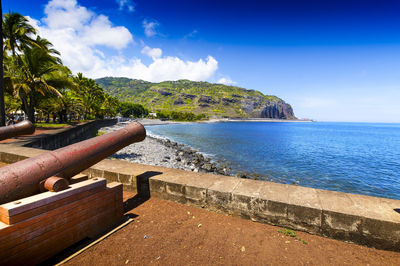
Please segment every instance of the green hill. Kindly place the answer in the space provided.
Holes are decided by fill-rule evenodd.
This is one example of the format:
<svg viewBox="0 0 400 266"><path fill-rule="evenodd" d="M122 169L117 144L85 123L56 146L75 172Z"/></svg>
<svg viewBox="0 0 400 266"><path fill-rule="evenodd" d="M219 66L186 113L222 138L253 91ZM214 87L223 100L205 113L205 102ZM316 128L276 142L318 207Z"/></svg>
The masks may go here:
<svg viewBox="0 0 400 266"><path fill-rule="evenodd" d="M158 111L168 111L191 112L198 114L205 114L209 116L227 117L256 118L295 119L292 107L281 99L275 96L265 95L258 91L246 89L234 86L230 86L205 82L198 82L186 80L170 81L166 81L158 83L153 83L134 79L115 77L104 77L95 81L110 94L122 101L126 101L141 104L153 112Z"/></svg>

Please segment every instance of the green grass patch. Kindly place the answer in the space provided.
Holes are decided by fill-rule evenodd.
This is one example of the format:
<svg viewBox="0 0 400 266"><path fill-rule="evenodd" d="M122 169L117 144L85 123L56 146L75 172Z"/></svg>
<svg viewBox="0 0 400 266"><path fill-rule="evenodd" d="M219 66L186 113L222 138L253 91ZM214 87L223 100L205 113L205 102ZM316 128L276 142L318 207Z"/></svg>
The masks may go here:
<svg viewBox="0 0 400 266"><path fill-rule="evenodd" d="M106 132L102 131L98 131L96 134L96 136L100 136L106 134Z"/></svg>
<svg viewBox="0 0 400 266"><path fill-rule="evenodd" d="M278 232L283 234L287 236L294 237L296 237L296 232L290 229L285 228L282 230L283 229L279 230L278 231Z"/></svg>
<svg viewBox="0 0 400 266"><path fill-rule="evenodd" d="M308 244L307 241L304 240L298 237L296 237L296 232L293 230L285 228L278 230L278 233L285 234L283 235L295 238L295 240L302 242L304 244Z"/></svg>
<svg viewBox="0 0 400 266"><path fill-rule="evenodd" d="M34 124L36 128L60 128L64 127L69 126L69 124L65 124L59 123L61 124L55 123L36 123Z"/></svg>

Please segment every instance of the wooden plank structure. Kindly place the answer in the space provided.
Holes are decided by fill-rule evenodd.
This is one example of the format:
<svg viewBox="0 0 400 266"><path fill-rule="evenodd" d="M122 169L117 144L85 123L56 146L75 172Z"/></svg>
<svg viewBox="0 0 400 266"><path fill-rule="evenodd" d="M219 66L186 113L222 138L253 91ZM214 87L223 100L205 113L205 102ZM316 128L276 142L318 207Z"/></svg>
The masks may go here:
<svg viewBox="0 0 400 266"><path fill-rule="evenodd" d="M146 130L140 123L132 122L123 128L113 132L64 147L53 151L49 151L0 168L0 213L0 265L7 264L35 264L40 263L68 247L87 237L92 237L121 221L123 217L123 207L122 184L118 183L107 183L105 178L96 178L84 180L88 177L72 177L126 146L135 142L142 141L146 136ZM42 189L48 189L49 191L38 194Z"/></svg>
<svg viewBox="0 0 400 266"><path fill-rule="evenodd" d="M36 264L42 262L84 238L93 237L123 220L123 213L122 184L114 182L107 184L105 178L96 178L84 180L86 178L78 177L79 182L71 184L68 189L58 192L46 192L0 205L0 264Z"/></svg>

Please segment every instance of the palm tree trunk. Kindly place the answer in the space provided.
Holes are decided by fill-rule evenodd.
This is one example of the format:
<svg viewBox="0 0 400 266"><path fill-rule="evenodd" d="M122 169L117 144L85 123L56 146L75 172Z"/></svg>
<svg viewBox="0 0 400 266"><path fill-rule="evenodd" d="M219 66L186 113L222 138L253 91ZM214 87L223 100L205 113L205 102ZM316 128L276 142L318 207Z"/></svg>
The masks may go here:
<svg viewBox="0 0 400 266"><path fill-rule="evenodd" d="M28 109L28 120L32 122L33 123L35 123L35 114L34 103L33 99L30 99L30 101Z"/></svg>
<svg viewBox="0 0 400 266"><path fill-rule="evenodd" d="M26 98L25 97L30 97L26 95L27 96L23 97L20 97L23 103L24 111L27 116L28 116L28 120L32 122L33 123L35 122L34 109L33 99L29 99L29 100Z"/></svg>
<svg viewBox="0 0 400 266"><path fill-rule="evenodd" d="M35 123L35 119L34 110L33 106L29 106L27 114L28 116L28 120L32 122L33 123Z"/></svg>
<svg viewBox="0 0 400 266"><path fill-rule="evenodd" d="M1 16L0 25L0 45L1 49L0 54L0 126L5 126L6 123L4 97L4 90L3 71L3 41L2 22L3 22L2 15L2 7L1 0L0 1L0 12Z"/></svg>

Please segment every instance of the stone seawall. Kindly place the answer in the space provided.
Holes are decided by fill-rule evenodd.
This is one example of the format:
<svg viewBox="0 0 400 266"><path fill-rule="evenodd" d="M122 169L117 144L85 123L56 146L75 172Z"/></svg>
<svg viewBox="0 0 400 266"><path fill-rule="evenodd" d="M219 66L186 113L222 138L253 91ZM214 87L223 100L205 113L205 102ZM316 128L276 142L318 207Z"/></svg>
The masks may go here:
<svg viewBox="0 0 400 266"><path fill-rule="evenodd" d="M390 199L358 195L269 182L252 180L202 173L197 173L174 169L106 159L84 171L90 177L101 177L106 178L108 182L118 182L123 183L124 189L160 198L228 214L236 215L256 221L285 227L382 249L400 251L400 201ZM34 156L44 152L44 150L0 144L0 162L10 163Z"/></svg>
<svg viewBox="0 0 400 266"><path fill-rule="evenodd" d="M92 137L96 133L97 129L101 127L113 125L117 123L117 119L111 119L107 120L96 120L57 130L56 130L51 133L46 133L39 135L28 137L23 140L12 142L12 146L18 146L38 148L48 150L53 150L59 148L81 141Z"/></svg>

